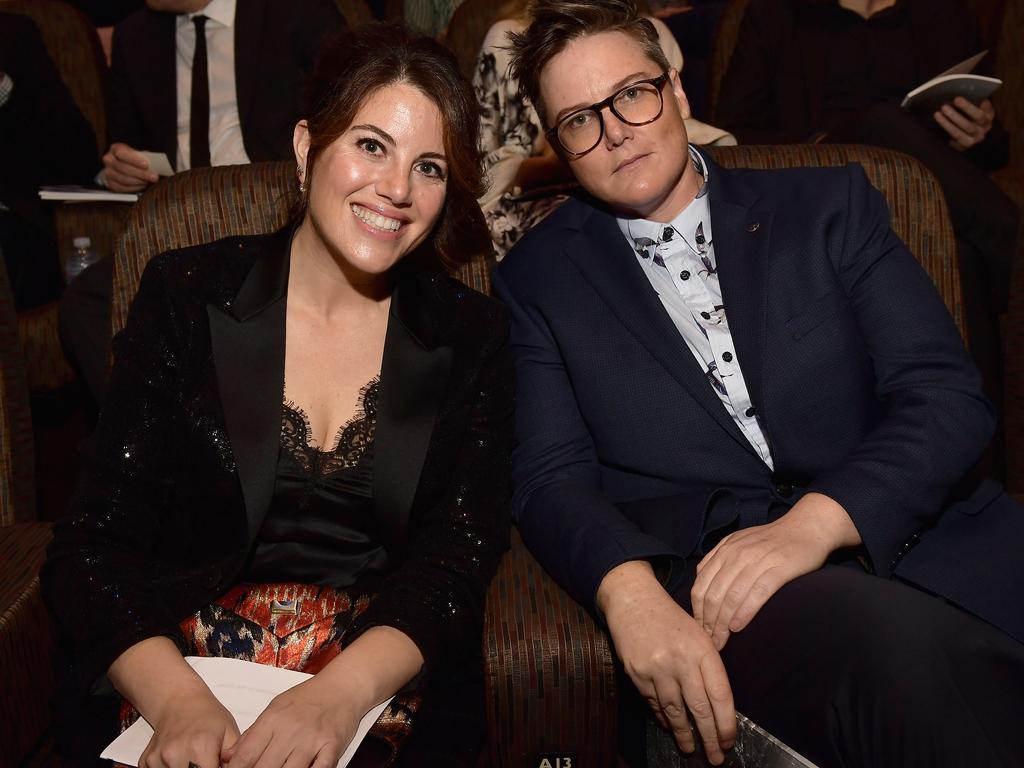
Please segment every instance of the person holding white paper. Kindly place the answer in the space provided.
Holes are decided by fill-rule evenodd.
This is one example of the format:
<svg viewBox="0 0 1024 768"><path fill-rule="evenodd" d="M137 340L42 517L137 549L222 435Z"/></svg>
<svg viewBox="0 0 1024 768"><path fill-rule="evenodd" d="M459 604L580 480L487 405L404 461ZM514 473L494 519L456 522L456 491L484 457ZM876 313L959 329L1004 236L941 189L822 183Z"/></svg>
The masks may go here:
<svg viewBox="0 0 1024 768"><path fill-rule="evenodd" d="M715 118L744 143L807 143L823 141L866 144L894 149L917 158L935 175L944 192L957 241L965 314L972 354L985 379L986 393L1000 408L1002 380L997 315L1006 311L1012 264L1016 255L1020 211L987 174L1008 162L1008 136L988 98L976 104L958 96L932 112L899 107L909 91L986 48L968 4L955 0L751 0L744 12L733 54L722 82ZM976 74L991 74L992 53L982 58Z"/></svg>
<svg viewBox="0 0 1024 768"><path fill-rule="evenodd" d="M114 341L115 364L106 406L85 449L85 470L68 519L58 525L41 580L69 663L70 680L60 698L69 723L91 730L85 711L98 711L97 681L104 676L156 731L140 762L148 768L333 766L346 748L361 717L376 704L398 693L360 751L371 765L474 765L484 735L480 641L485 590L508 540L512 385L505 309L443 274L490 244L476 200L481 188L476 100L451 55L431 39L411 39L396 25L366 25L328 44L310 80L306 116L293 128L298 195L292 225L274 234L231 238L158 256L146 267L126 328ZM314 674L312 678L279 695L244 733L183 659L183 655L228 656ZM61 732L65 761L90 750Z"/></svg>
<svg viewBox="0 0 1024 768"><path fill-rule="evenodd" d="M158 170L150 164L146 153L162 153L177 171L196 167L288 159L290 130L298 114L299 96L297 84L307 74L321 39L346 23L332 0L146 0L146 5L117 24L112 40L110 128L110 147L104 155L100 182L116 192L140 192L159 179Z"/></svg>

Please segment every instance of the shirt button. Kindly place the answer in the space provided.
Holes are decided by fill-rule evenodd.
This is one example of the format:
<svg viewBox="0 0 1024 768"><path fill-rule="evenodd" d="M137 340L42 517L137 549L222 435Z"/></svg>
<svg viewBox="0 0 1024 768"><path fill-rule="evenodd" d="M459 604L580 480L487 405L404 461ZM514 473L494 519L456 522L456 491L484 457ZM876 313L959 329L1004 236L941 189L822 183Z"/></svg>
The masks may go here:
<svg viewBox="0 0 1024 768"><path fill-rule="evenodd" d="M681 271L681 272L679 276L681 280L685 281L689 279L690 277L690 272L686 270Z"/></svg>
<svg viewBox="0 0 1024 768"><path fill-rule="evenodd" d="M756 411L754 407L749 407L744 411L744 415L748 418L749 418L753 417L756 413Z"/></svg>
<svg viewBox="0 0 1024 768"><path fill-rule="evenodd" d="M706 312L701 312L700 314L703 319L708 320L709 320L711 316L710 313Z"/></svg>
<svg viewBox="0 0 1024 768"><path fill-rule="evenodd" d="M733 358L733 356L731 352L727 351L722 354L722 359L726 362L732 362Z"/></svg>

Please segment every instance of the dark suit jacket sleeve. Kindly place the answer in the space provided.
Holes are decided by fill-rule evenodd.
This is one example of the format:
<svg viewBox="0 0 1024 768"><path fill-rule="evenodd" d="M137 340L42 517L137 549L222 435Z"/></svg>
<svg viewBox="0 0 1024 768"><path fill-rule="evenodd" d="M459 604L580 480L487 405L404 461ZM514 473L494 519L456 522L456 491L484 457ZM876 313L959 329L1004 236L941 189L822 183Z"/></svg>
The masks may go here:
<svg viewBox="0 0 1024 768"><path fill-rule="evenodd" d="M138 26L129 29L120 24L114 31L111 47L110 92L110 107L108 111L108 131L110 144L123 143L140 150L155 150L146 139L144 122L140 113L140 105L134 96L129 71L131 60L128 47L130 43L129 37Z"/></svg>
<svg viewBox="0 0 1024 768"><path fill-rule="evenodd" d="M512 316L511 341L516 363L516 446L513 453L513 517L527 545L548 572L580 602L596 613L595 598L599 584L610 569L630 560L673 558L677 554L659 540L641 531L603 494L596 449L580 411L557 344L546 325L541 309L530 300L528 284L531 278L521 270L514 274L499 269L493 278L494 291L509 306Z"/></svg>
<svg viewBox="0 0 1024 768"><path fill-rule="evenodd" d="M56 524L48 559L42 571L43 594L61 633L72 645L72 659L79 683L87 689L125 649L148 637L167 635L183 646L178 625L180 618L165 600L174 590L174 567L151 555L173 490L169 477L172 473L177 384L181 346L173 322L174 314L159 269L159 258L146 268L126 328L114 341L115 362L107 402L114 405L103 410L95 432L84 446L83 472L68 516Z"/></svg>
<svg viewBox="0 0 1024 768"><path fill-rule="evenodd" d="M782 127L783 122L776 113L778 95L775 91L781 59L778 48L793 39L793 18L789 4L770 1L752 0L745 9L727 71L723 77L715 114L715 123L732 132L743 143L787 143L807 140L808 136L798 136ZM802 92L800 83L793 83L794 96Z"/></svg>
<svg viewBox="0 0 1024 768"><path fill-rule="evenodd" d="M981 382L947 310L929 278L889 226L888 210L882 195L871 186L860 166L850 166L844 245L837 271L856 317L867 353L873 363L875 392L888 412L841 465L816 477L808 488L831 497L842 505L856 525L877 573L889 577L900 546L912 535L927 527L942 509L953 486L977 458L994 431L993 409L981 392Z"/></svg>
<svg viewBox="0 0 1024 768"><path fill-rule="evenodd" d="M384 580L377 598L357 620L345 638L347 644L374 625L392 626L410 637L425 657L424 671L430 674L450 668L479 652L486 591L502 553L508 548L509 524L509 456L511 449L514 381L507 341L507 318L493 301L495 316L481 321L491 327L491 340L481 352L478 377L464 389L472 400L461 405L470 411L468 421L459 439L453 474L443 482L444 492L421 512L414 509L410 524L407 559ZM435 430L445 428L440 420Z"/></svg>

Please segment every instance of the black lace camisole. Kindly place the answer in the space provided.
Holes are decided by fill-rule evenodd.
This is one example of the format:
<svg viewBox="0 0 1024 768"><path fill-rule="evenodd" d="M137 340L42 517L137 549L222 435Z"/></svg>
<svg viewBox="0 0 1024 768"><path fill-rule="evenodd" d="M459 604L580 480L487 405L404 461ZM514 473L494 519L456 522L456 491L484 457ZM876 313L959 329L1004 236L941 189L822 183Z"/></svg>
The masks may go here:
<svg viewBox="0 0 1024 768"><path fill-rule="evenodd" d="M308 420L303 410L287 400L283 407L281 440L274 494L244 577L246 581L257 583L292 581L336 587L348 587L358 582L371 590L388 569L388 559L373 518L372 501L373 451L379 378L375 378L361 390L361 407L353 419L339 428L334 449L324 450L310 445Z"/></svg>

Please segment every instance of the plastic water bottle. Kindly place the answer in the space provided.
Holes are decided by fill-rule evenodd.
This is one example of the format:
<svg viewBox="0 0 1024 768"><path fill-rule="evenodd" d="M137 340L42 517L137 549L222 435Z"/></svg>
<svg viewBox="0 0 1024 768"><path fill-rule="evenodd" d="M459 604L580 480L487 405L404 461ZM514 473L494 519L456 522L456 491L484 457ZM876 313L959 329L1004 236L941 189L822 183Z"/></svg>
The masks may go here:
<svg viewBox="0 0 1024 768"><path fill-rule="evenodd" d="M75 236L72 241L73 250L65 265L65 283L69 284L85 269L99 260L99 256L92 247L91 238L83 236Z"/></svg>

